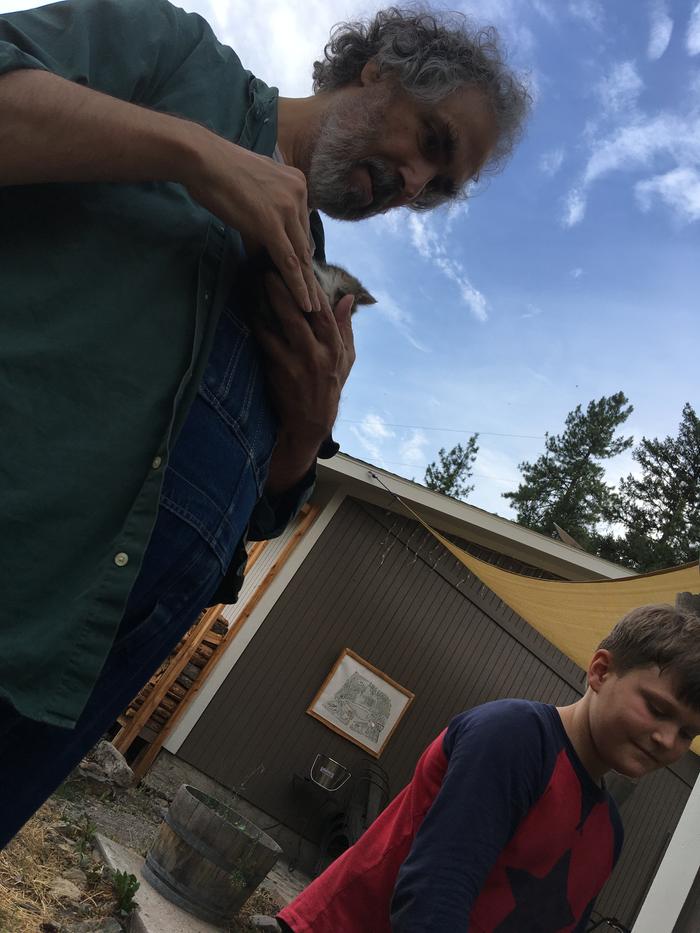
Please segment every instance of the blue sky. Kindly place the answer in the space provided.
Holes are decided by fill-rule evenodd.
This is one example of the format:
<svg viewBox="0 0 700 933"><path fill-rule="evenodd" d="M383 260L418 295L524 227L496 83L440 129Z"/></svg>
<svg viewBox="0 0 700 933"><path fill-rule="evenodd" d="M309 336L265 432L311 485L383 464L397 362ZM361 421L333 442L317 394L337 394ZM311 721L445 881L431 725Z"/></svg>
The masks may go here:
<svg viewBox="0 0 700 933"><path fill-rule="evenodd" d="M682 0L476 0L455 7L499 29L515 66L528 74L536 101L526 138L503 173L486 181L458 211L423 216L402 212L358 224L326 223L328 257L355 272L380 301L355 317L358 359L347 387L335 433L345 452L418 480L441 446L450 447L476 430L481 434L471 503L511 518L512 514L501 493L518 486L517 463L542 452L544 431L559 432L569 409L622 388L636 407L626 430L637 437L675 434L684 402L697 403L697 350L700 340L700 3ZM311 67L335 22L371 12L375 7L349 2L310 0L302 7L278 0L262 0L251 6L224 0L183 0L182 7L204 14L221 39L235 48L245 65L288 97L310 93ZM627 453L609 466L611 482L633 467ZM0 12L35 4L0 0Z"/></svg>

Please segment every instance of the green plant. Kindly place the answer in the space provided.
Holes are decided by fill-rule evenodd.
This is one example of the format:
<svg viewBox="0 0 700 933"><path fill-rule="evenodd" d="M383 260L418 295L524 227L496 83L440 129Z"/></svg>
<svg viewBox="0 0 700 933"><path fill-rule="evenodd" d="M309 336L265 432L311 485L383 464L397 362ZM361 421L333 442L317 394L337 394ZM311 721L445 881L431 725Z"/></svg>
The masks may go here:
<svg viewBox="0 0 700 933"><path fill-rule="evenodd" d="M117 904L117 910L120 915L126 916L134 910L137 906L135 899L135 895L140 886L140 882L133 874L122 871L114 871L112 881L116 896Z"/></svg>
<svg viewBox="0 0 700 933"><path fill-rule="evenodd" d="M78 835L76 841L76 845L78 850L80 866L83 867L85 861L92 846L97 826L85 813L82 823L78 824Z"/></svg>

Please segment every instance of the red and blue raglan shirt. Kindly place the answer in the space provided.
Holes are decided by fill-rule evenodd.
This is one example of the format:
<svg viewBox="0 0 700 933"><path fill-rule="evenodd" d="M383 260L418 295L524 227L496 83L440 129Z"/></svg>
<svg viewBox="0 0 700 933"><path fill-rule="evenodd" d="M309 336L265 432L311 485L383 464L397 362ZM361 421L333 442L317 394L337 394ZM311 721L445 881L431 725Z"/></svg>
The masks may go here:
<svg viewBox="0 0 700 933"><path fill-rule="evenodd" d="M421 756L411 781L361 837L279 915L296 933L432 933L441 929L466 933L582 933L594 900L613 869L622 845L622 827L616 806L605 790L596 784L582 766L566 734L555 706L520 700L498 700L458 715Z"/></svg>

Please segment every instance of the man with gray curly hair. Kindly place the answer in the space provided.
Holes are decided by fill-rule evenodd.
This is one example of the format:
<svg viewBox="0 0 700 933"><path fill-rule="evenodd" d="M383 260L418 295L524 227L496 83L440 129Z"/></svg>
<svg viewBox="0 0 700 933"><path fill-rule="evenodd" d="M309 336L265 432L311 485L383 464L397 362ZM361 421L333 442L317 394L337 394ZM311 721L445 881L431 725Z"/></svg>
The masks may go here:
<svg viewBox="0 0 700 933"><path fill-rule="evenodd" d="M401 205L416 210L429 210L464 195L466 186L485 170L498 168L509 155L521 131L529 103L528 91L504 65L494 29L473 29L462 15L405 10L393 6L368 21L337 25L322 59L314 64L314 97L302 104L316 115L316 130L305 154L310 205L338 219L357 220Z"/></svg>
<svg viewBox="0 0 700 933"><path fill-rule="evenodd" d="M246 541L278 536L312 493L317 456L332 456L338 449L330 436L344 384L354 361L350 295L331 308L314 276L312 254L323 259L323 229L317 212L357 220L403 205L422 211L459 196L484 167L499 163L511 148L527 108L528 94L504 66L491 31L472 31L460 17L390 7L368 21L338 27L314 71L314 95L288 100L245 71L233 50L219 43L206 21L163 0L70 0L0 17L0 205L3 220L0 273L3 311L0 329L2 528L0 539L0 847L5 844L121 713L208 605L235 601L246 560ZM273 331L252 323L239 276L249 258L265 250L280 274L266 277L270 303L280 322Z"/></svg>

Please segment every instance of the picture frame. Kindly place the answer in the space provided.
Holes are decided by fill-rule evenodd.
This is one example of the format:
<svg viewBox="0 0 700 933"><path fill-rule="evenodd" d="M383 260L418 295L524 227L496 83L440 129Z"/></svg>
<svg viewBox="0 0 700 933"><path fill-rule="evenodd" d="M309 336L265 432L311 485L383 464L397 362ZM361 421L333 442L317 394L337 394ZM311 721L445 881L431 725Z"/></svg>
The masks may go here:
<svg viewBox="0 0 700 933"><path fill-rule="evenodd" d="M307 709L307 713L344 738L360 747L375 758L379 758L402 718L415 698L415 694L399 684L378 668L349 648L344 648Z"/></svg>

